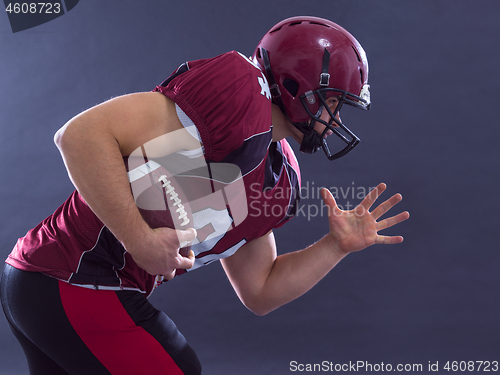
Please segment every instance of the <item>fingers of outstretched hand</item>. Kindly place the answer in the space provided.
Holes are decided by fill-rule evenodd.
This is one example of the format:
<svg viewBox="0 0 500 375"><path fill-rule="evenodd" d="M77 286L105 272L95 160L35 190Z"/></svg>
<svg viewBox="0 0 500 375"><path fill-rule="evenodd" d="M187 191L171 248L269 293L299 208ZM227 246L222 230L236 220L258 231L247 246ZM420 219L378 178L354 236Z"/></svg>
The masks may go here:
<svg viewBox="0 0 500 375"><path fill-rule="evenodd" d="M377 187L369 192L360 204L367 212L373 204L378 198L385 190L387 186L386 185L385 183L380 183Z"/></svg>
<svg viewBox="0 0 500 375"><path fill-rule="evenodd" d="M395 216L390 217L386 219L377 222L376 230L379 231L393 226L399 223L408 219L410 215L407 211L403 212L402 212Z"/></svg>
<svg viewBox="0 0 500 375"><path fill-rule="evenodd" d="M377 236L375 244L397 244L403 242L403 240L404 240L402 236Z"/></svg>
<svg viewBox="0 0 500 375"><path fill-rule="evenodd" d="M399 223L408 219L410 215L409 212L405 211L400 213L399 214L377 222L376 226L377 232L384 229L391 227ZM403 242L404 238L401 236L385 236L377 235L376 240L376 244L397 244ZM400 201L401 199L398 200L388 208L382 214L386 212L392 206Z"/></svg>
<svg viewBox="0 0 500 375"><path fill-rule="evenodd" d="M378 219L392 208L402 200L402 195L398 193L394 195L390 198L385 201L375 208L372 212L372 217L376 220Z"/></svg>

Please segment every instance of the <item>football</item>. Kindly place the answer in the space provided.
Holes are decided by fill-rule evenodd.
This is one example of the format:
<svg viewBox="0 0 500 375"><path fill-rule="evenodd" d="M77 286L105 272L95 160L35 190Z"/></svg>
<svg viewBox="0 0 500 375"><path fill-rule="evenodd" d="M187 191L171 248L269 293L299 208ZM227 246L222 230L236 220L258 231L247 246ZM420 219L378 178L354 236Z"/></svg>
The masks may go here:
<svg viewBox="0 0 500 375"><path fill-rule="evenodd" d="M193 227L193 219L188 200L177 180L175 175L171 173L163 166L152 160L145 160L142 158L129 158L126 162L128 174L131 190L137 206L142 216L151 228L168 227L168 228L184 230ZM190 245L181 244L180 254L187 257L191 248Z"/></svg>

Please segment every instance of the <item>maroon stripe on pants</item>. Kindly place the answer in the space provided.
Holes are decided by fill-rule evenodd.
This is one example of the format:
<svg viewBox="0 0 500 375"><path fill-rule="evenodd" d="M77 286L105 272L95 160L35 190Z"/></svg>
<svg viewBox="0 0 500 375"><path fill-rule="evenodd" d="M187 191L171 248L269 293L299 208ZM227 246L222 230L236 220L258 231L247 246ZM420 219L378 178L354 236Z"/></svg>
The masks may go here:
<svg viewBox="0 0 500 375"><path fill-rule="evenodd" d="M158 373L172 375L183 375L183 373L159 342L141 327L137 326L126 311L114 291L98 290L83 288L59 281L60 295L65 312L71 324L84 343L96 357L112 374L123 375L133 375L151 373Z"/></svg>

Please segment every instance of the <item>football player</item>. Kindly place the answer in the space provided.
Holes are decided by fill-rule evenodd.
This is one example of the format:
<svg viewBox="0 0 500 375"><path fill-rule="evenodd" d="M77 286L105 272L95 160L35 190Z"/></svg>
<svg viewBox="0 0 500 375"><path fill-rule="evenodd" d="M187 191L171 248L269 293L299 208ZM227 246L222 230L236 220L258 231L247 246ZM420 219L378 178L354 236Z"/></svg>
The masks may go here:
<svg viewBox="0 0 500 375"><path fill-rule="evenodd" d="M211 58L184 63L167 79L151 92L119 96L73 117L54 137L76 191L50 216L20 239L6 261L1 287L2 306L13 331L25 351L31 374L201 374L200 362L172 321L148 302L147 298L159 283L219 259L243 305L261 316L303 295L350 253L375 244L396 244L404 240L399 236L384 236L378 232L408 219L407 211L384 219L379 219L403 198L398 194L375 206L386 185L378 184L353 211L340 211L330 191L322 189L322 198L329 211L329 233L309 247L278 256L273 231L294 217L300 196L300 169L286 138L296 140L305 154L322 150L330 161L346 155L360 140L341 120L340 111L344 104L367 110L370 106L367 56L358 41L339 25L318 17L294 17L278 23L265 34L250 59L235 51ZM188 229L149 226L139 211L133 184L157 170L159 165L185 183L169 186L167 198L175 196L185 219L188 200L192 224ZM187 256L180 255L179 248L191 243L191 250ZM131 156L138 156L139 164L130 164Z"/></svg>

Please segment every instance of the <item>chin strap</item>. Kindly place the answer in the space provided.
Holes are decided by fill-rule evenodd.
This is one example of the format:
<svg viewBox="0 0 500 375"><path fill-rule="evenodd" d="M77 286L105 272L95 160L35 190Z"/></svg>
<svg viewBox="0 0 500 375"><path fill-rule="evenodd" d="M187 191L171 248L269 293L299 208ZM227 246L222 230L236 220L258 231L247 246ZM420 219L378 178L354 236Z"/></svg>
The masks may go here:
<svg viewBox="0 0 500 375"><path fill-rule="evenodd" d="M313 129L316 122L315 118L320 117L324 108L323 104L320 103L316 115L308 122L298 124L294 124L304 135L304 137L300 148L301 152L309 153L313 153L322 148L328 147L325 142L323 136L319 134ZM321 88L328 88L330 79L329 69L330 55L329 51L325 48L322 63L322 71L319 78L319 84ZM312 103L315 101L314 94L310 91Z"/></svg>
<svg viewBox="0 0 500 375"><path fill-rule="evenodd" d="M324 52L322 68L322 72L320 75L320 87L327 87L329 86L330 74L328 73L329 69L330 53L325 47Z"/></svg>
<svg viewBox="0 0 500 375"><path fill-rule="evenodd" d="M264 62L264 66L273 102L278 105L281 111L288 117L285 110L284 105L281 98L281 92L272 71L270 62L267 50L263 48L259 48Z"/></svg>
<svg viewBox="0 0 500 375"><path fill-rule="evenodd" d="M265 48L260 48L260 52L263 58L265 71L269 85L272 98L274 104L278 105L281 111L292 123L296 128L305 135L301 144L300 151L307 153L314 153L321 147L322 141L320 136L313 130L311 132L310 123L308 122L295 123L291 121L285 109L281 96L281 92L272 71L268 53ZM329 80L329 74L327 79Z"/></svg>

